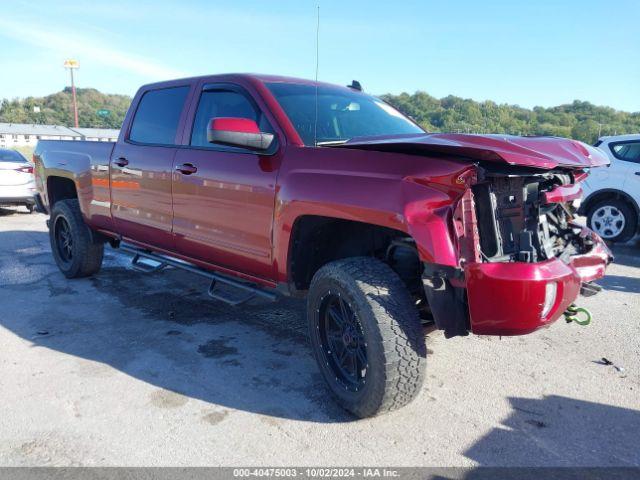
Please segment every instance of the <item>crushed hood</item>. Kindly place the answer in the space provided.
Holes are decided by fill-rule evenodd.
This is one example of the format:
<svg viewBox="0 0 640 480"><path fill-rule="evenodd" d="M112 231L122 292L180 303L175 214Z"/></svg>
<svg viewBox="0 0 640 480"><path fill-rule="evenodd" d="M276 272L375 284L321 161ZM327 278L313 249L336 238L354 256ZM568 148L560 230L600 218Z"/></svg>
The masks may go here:
<svg viewBox="0 0 640 480"><path fill-rule="evenodd" d="M525 137L504 135L438 134L423 134L419 135L406 135L382 137L359 137L334 147L414 154L418 155L422 154L439 153L460 156L476 161L500 162L512 165L548 169L560 167L584 168L608 165L610 161L603 152L582 142L558 137Z"/></svg>

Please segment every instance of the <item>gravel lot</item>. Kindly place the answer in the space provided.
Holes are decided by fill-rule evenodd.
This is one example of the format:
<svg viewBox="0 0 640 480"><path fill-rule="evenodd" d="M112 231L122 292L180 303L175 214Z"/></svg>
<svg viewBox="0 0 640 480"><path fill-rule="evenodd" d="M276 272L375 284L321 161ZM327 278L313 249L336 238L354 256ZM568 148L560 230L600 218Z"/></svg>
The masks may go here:
<svg viewBox="0 0 640 480"><path fill-rule="evenodd" d="M286 466L290 465L417 466L549 466L640 466L640 243L618 247L601 295L579 302L593 311L595 320L588 328L560 322L526 337L470 337L447 340L436 331L427 338L430 353L426 386L415 402L396 413L364 421L354 420L331 402L306 344L303 303L292 299L234 309L207 299L205 280L176 270L145 275L128 269L128 257L109 248L101 273L90 279L68 281L59 273L51 258L44 216L5 209L0 212L0 465L173 466L202 465Z"/></svg>

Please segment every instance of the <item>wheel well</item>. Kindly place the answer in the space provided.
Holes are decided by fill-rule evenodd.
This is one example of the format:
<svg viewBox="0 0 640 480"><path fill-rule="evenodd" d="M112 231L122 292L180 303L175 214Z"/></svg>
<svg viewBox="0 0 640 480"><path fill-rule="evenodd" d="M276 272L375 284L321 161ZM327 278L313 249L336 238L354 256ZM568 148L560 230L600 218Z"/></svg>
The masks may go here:
<svg viewBox="0 0 640 480"><path fill-rule="evenodd" d="M51 209L57 201L68 199L73 199L78 197L75 183L70 179L62 177L51 176L47 180L47 191L49 202L49 206Z"/></svg>
<svg viewBox="0 0 640 480"><path fill-rule="evenodd" d="M590 209L597 203L603 200L612 199L618 199L627 202L635 211L636 215L640 215L640 209L633 198L624 192L617 190L609 189L595 192L586 198L581 210L584 215L587 215Z"/></svg>
<svg viewBox="0 0 640 480"><path fill-rule="evenodd" d="M360 256L371 256L388 262L392 245L408 246L400 256L404 264L398 273L402 276L413 267L407 268L405 258L411 257L408 262L420 264L414 241L404 232L380 226L355 221L317 216L301 216L294 224L290 243L288 260L289 282L290 286L299 291L307 290L313 276L319 268L332 261L344 258ZM406 253L410 249L411 253Z"/></svg>

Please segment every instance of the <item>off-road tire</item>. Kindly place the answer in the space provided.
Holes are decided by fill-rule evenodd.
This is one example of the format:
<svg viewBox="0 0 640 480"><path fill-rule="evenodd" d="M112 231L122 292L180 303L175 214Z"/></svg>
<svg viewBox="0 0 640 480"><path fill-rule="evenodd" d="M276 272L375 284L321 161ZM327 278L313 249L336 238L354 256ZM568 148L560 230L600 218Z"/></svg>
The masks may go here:
<svg viewBox="0 0 640 480"><path fill-rule="evenodd" d="M322 267L313 277L307 299L307 312L310 338L313 352L322 374L337 402L344 408L360 418L369 417L400 408L413 400L420 391L424 379L426 363L426 350L425 339L418 312L403 281L388 265L376 259L365 257L354 257L332 262ZM320 310L323 299L329 294L341 296L352 310L361 327L366 347L367 366L363 386L357 391L350 391L339 381L327 360L327 354L320 338Z"/></svg>
<svg viewBox="0 0 640 480"><path fill-rule="evenodd" d="M604 200L599 201L590 207L587 213L587 224L590 229L597 231L593 225L593 219L594 215L600 208L609 206L615 208L624 216L625 222L624 228L622 230L618 235L608 238L603 238L607 241L615 243L620 243L628 241L636 234L638 226L638 215L632 205L630 205L627 201L616 198L609 198Z"/></svg>
<svg viewBox="0 0 640 480"><path fill-rule="evenodd" d="M102 264L104 249L104 244L93 240L93 236L89 228L84 222L77 199L69 199L56 202L52 209L49 225L49 232L51 247L54 259L61 272L68 278L78 278L90 276L98 272ZM72 255L71 259L65 259L59 249L56 237L56 224L65 220L68 225L72 243Z"/></svg>

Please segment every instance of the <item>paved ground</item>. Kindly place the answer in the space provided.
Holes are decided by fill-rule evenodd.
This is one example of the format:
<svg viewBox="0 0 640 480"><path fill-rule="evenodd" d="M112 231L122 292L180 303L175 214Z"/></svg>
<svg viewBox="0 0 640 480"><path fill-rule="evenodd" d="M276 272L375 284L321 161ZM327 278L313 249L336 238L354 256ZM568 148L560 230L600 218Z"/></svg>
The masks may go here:
<svg viewBox="0 0 640 480"><path fill-rule="evenodd" d="M0 211L0 465L392 465L396 466L545 465L640 465L640 245L617 248L617 264L612 266L602 295L581 302L595 313L593 325L583 328L558 322L550 328L525 337L505 338L475 337L446 340L437 332L428 336L429 355L427 386L416 401L398 412L370 420L355 421L331 402L306 345L303 304L291 300L236 309L217 304L202 294L206 286L200 278L174 270L145 275L127 269L127 257L109 249L101 274L90 279L66 281L54 266L49 250L44 216L4 211Z"/></svg>

